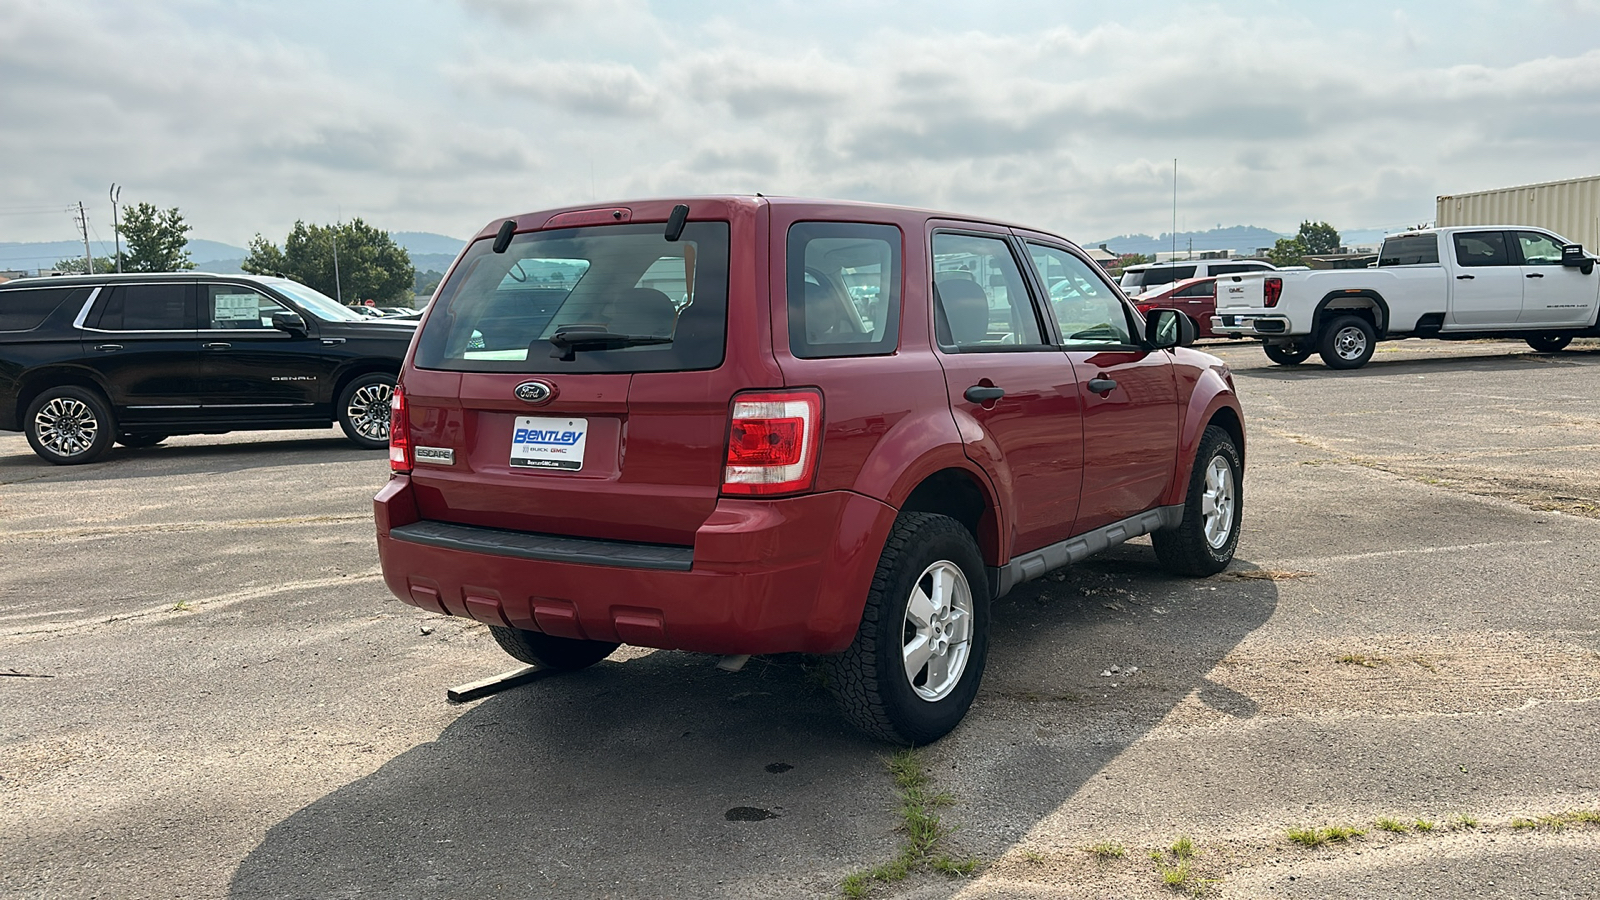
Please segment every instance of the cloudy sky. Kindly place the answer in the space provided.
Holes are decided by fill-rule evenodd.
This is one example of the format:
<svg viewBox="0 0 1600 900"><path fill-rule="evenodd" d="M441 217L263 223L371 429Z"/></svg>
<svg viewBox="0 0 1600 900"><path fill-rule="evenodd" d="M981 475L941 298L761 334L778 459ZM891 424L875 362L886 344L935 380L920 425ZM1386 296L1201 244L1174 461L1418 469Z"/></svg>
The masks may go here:
<svg viewBox="0 0 1600 900"><path fill-rule="evenodd" d="M1246 224L1290 232L1307 217L1347 230L1403 226L1431 219L1434 195L1600 174L1600 3L1595 0L1193 4L1156 2L783 0L388 0L381 4L318 0L116 0L0 0L0 240L62 240L76 235L65 206L83 199L98 236L110 240L108 184L124 184L122 200L180 207L200 237L242 245L257 231L279 241L294 221L360 216L378 227L466 236L504 213L629 197L753 191L895 202L987 214L1055 230L1081 241L1171 228L1174 157L1178 159L1179 230Z"/></svg>

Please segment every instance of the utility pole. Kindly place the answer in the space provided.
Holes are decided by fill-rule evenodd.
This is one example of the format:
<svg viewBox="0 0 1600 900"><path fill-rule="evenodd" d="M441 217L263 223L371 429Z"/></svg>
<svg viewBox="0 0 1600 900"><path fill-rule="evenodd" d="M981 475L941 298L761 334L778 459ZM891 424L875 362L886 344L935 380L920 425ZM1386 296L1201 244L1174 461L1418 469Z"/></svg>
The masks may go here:
<svg viewBox="0 0 1600 900"><path fill-rule="evenodd" d="M86 256L86 274L94 275L94 264L89 242L86 213L82 201L77 203L78 217L78 223L84 244Z"/></svg>
<svg viewBox="0 0 1600 900"><path fill-rule="evenodd" d="M336 222L336 226L331 233L333 252L333 259L336 288L336 300L342 304L342 289L339 270L337 248L337 239L338 225Z"/></svg>
<svg viewBox="0 0 1600 900"><path fill-rule="evenodd" d="M1178 159L1174 158L1174 165L1172 229L1172 236L1171 241L1172 247L1171 258L1176 261L1176 245L1177 211L1178 169Z"/></svg>
<svg viewBox="0 0 1600 900"><path fill-rule="evenodd" d="M115 242L115 265L117 274L122 274L122 257L120 245L120 238L118 208L118 202L120 195L120 186L114 183L110 187L110 197L113 207L113 226Z"/></svg>

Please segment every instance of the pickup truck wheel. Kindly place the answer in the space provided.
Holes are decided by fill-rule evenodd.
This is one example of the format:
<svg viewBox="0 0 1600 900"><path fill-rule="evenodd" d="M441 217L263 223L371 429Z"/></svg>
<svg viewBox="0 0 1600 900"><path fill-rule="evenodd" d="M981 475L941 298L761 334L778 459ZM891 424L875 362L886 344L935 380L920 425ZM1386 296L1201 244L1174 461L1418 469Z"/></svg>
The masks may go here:
<svg viewBox="0 0 1600 900"><path fill-rule="evenodd" d="M1376 332L1371 323L1361 316L1346 315L1334 319L1323 328L1318 339L1318 352L1325 364L1331 369L1353 369L1361 367L1369 361L1375 350Z"/></svg>
<svg viewBox="0 0 1600 900"><path fill-rule="evenodd" d="M1158 559L1167 570L1175 574L1202 577L1224 570L1234 557L1240 533L1242 505L1242 466L1237 449L1230 434L1215 424L1205 429L1197 452L1181 523L1175 528L1152 533L1152 541Z"/></svg>
<svg viewBox="0 0 1600 900"><path fill-rule="evenodd" d="M560 671L574 671L588 667L604 659L619 647L619 643L562 638L528 630L491 625L489 628L497 643L509 654L522 662Z"/></svg>
<svg viewBox="0 0 1600 900"><path fill-rule="evenodd" d="M396 380L395 376L385 373L372 373L355 378L342 390L337 407L339 425L350 440L366 449L385 449L389 444L390 402Z"/></svg>
<svg viewBox="0 0 1600 900"><path fill-rule="evenodd" d="M27 408L23 423L27 441L39 457L54 465L74 465L92 462L101 457L112 445L115 426L106 403L98 393L82 387L62 386L47 389L34 398Z"/></svg>
<svg viewBox="0 0 1600 900"><path fill-rule="evenodd" d="M1289 345L1264 343L1263 348L1266 355L1271 361L1280 365L1289 366L1297 365L1309 358L1312 352L1312 348L1308 342L1301 342Z"/></svg>
<svg viewBox="0 0 1600 900"><path fill-rule="evenodd" d="M1558 352L1565 348L1572 339L1570 335L1533 335L1525 338L1528 345L1537 352L1548 353Z"/></svg>
<svg viewBox="0 0 1600 900"><path fill-rule="evenodd" d="M970 532L951 517L924 513L902 513L897 520L872 581L858 633L847 651L831 659L830 687L840 701L845 716L861 730L879 739L902 745L922 745L945 735L960 722L976 696L986 660L988 636L988 583L979 549Z"/></svg>

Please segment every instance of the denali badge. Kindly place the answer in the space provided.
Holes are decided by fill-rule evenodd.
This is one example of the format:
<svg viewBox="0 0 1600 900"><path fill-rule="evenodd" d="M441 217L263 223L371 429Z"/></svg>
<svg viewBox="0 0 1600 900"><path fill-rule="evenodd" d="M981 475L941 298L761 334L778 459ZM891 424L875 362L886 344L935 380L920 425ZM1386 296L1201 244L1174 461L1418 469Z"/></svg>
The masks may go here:
<svg viewBox="0 0 1600 900"><path fill-rule="evenodd" d="M444 448L417 446L414 452L416 462L443 465L453 465L454 451L450 448Z"/></svg>
<svg viewBox="0 0 1600 900"><path fill-rule="evenodd" d="M534 404L540 404L548 401L554 396L554 390L552 386L546 383L538 381L529 381L518 385L514 392L519 399Z"/></svg>

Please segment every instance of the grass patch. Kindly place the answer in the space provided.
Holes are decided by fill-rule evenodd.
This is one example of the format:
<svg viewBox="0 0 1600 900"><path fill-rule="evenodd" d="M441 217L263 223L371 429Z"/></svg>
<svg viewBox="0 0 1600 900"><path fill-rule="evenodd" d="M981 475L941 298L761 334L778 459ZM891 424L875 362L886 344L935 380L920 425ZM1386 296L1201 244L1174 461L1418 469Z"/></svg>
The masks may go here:
<svg viewBox="0 0 1600 900"><path fill-rule="evenodd" d="M841 884L842 893L849 898L866 897L876 882L891 883L903 880L913 871L924 868L950 876L966 876L979 866L976 858L956 859L944 853L936 852L949 831L942 823L939 810L953 803L953 797L946 792L933 792L921 755L915 750L903 750L895 753L886 761L900 800L901 823L899 829L906 839L895 860L847 876Z"/></svg>
<svg viewBox="0 0 1600 900"><path fill-rule="evenodd" d="M1538 828L1540 823L1532 819L1521 817L1517 817L1512 819L1511 827L1516 830L1529 830Z"/></svg>
<svg viewBox="0 0 1600 900"><path fill-rule="evenodd" d="M1347 654L1338 658L1337 661L1344 664L1353 665L1370 668L1376 668L1379 664L1387 663L1387 660L1381 657L1371 657L1361 654Z"/></svg>
<svg viewBox="0 0 1600 900"><path fill-rule="evenodd" d="M185 600L178 602L171 607L171 611L180 612L190 611L193 607L189 601Z"/></svg>
<svg viewBox="0 0 1600 900"><path fill-rule="evenodd" d="M1329 843L1342 843L1367 833L1366 829L1355 826L1330 825L1320 828L1303 828L1295 827L1288 829L1287 834L1290 840L1307 847L1314 847Z"/></svg>
<svg viewBox="0 0 1600 900"><path fill-rule="evenodd" d="M1408 826L1404 823L1392 818L1383 817L1376 820L1376 826L1381 830L1393 833L1407 833L1409 830Z"/></svg>
<svg viewBox="0 0 1600 900"><path fill-rule="evenodd" d="M1126 854L1126 848L1121 844L1109 841L1102 841L1083 849L1101 861L1108 861L1112 859L1123 858Z"/></svg>
<svg viewBox="0 0 1600 900"><path fill-rule="evenodd" d="M1193 863L1199 853L1192 839L1185 835L1180 835L1165 851L1158 849L1151 851L1149 855L1156 863L1157 873L1163 885L1176 891L1184 891L1195 897L1203 897L1213 885L1221 879L1203 879L1196 876Z"/></svg>
<svg viewBox="0 0 1600 900"><path fill-rule="evenodd" d="M1415 821L1414 826L1415 830L1420 833L1428 833L1434 831L1437 826L1435 822L1420 818Z"/></svg>
<svg viewBox="0 0 1600 900"><path fill-rule="evenodd" d="M1180 836L1169 849L1172 854L1177 858L1181 860L1187 860L1192 858L1197 854L1192 840L1187 836Z"/></svg>
<svg viewBox="0 0 1600 900"><path fill-rule="evenodd" d="M1517 830L1540 830L1559 832L1570 826L1587 825L1600 825L1600 812L1589 810L1570 810L1565 812L1553 813L1533 818L1518 817L1512 820L1511 827Z"/></svg>
<svg viewBox="0 0 1600 900"><path fill-rule="evenodd" d="M1469 815L1463 813L1455 817L1450 823L1450 829L1455 830L1477 828L1480 823L1477 819Z"/></svg>

